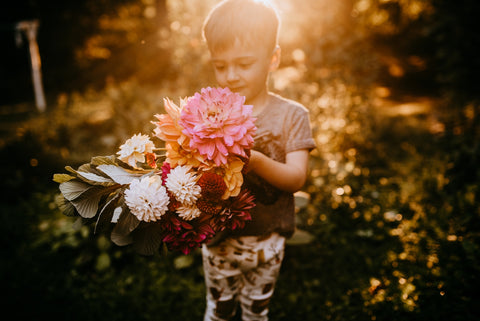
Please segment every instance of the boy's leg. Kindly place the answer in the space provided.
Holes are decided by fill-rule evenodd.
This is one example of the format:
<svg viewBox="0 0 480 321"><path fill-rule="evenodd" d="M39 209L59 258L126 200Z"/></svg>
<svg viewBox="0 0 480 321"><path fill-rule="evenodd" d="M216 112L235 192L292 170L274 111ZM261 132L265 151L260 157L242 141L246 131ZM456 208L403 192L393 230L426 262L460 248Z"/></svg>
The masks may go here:
<svg viewBox="0 0 480 321"><path fill-rule="evenodd" d="M261 248L258 251L258 263L257 267L249 271L244 274L243 285L240 297L240 302L242 310L242 321L259 321L268 320L268 308L280 270L282 261L284 256L285 238L277 234L273 234L270 238L262 242Z"/></svg>
<svg viewBox="0 0 480 321"><path fill-rule="evenodd" d="M284 254L285 238L275 233L266 238L250 237L242 237L238 239L229 239L214 247L208 248L205 244L202 248L203 266L205 274L205 282L207 290L207 307L204 321L214 321L227 320L235 315L238 299L242 306L242 317L243 321L252 320L268 320L268 306L280 269Z"/></svg>
<svg viewBox="0 0 480 321"><path fill-rule="evenodd" d="M231 250L227 245L223 244L210 249L204 244L202 248L203 267L205 276L206 294L206 309L204 317L204 321L219 321L230 320L235 314L238 303L238 294L242 285L242 272L225 259Z"/></svg>

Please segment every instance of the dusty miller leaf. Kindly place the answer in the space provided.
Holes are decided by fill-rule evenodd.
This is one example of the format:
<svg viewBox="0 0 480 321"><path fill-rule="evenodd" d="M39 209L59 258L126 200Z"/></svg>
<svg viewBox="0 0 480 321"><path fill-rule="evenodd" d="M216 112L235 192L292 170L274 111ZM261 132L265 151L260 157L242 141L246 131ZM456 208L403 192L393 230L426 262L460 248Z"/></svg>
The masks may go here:
<svg viewBox="0 0 480 321"><path fill-rule="evenodd" d="M132 180L140 177L144 174L140 173L131 173L120 167L115 165L99 165L97 168L105 174L112 178L116 183L124 185L129 184L130 184Z"/></svg>
<svg viewBox="0 0 480 321"><path fill-rule="evenodd" d="M92 186L83 182L81 182L77 180L71 180L60 184L59 188L63 195L67 200L71 201L77 198L88 190L92 188Z"/></svg>
<svg viewBox="0 0 480 321"><path fill-rule="evenodd" d="M110 195L105 204L100 211L95 225L94 233L100 232L110 225L113 215L114 211L117 206L117 202L119 198L120 193L117 193Z"/></svg>
<svg viewBox="0 0 480 321"><path fill-rule="evenodd" d="M154 223L150 223L143 228L138 228L132 233L133 239L133 246L137 253L150 256L156 253L162 243L162 231L161 224L158 222Z"/></svg>
<svg viewBox="0 0 480 321"><path fill-rule="evenodd" d="M59 193L55 197L55 203L62 213L67 216L77 216L78 214L75 209L75 208L72 203L67 200L63 195Z"/></svg>
<svg viewBox="0 0 480 321"><path fill-rule="evenodd" d="M88 163L84 164L83 164L78 167L77 172L77 173L80 172L91 172L92 170L92 168L90 164Z"/></svg>
<svg viewBox="0 0 480 321"><path fill-rule="evenodd" d="M134 241L133 240L131 235L126 235L120 234L115 232L115 227L111 234L111 239L113 243L119 246L125 246L130 244Z"/></svg>
<svg viewBox="0 0 480 321"><path fill-rule="evenodd" d="M132 214L130 212L125 206L111 234L111 238L114 243L120 246L131 244L133 240L130 234L139 225L140 221Z"/></svg>
<svg viewBox="0 0 480 321"><path fill-rule="evenodd" d="M68 174L64 174L60 173L58 174L54 174L53 177L53 181L57 182L58 183L63 183L71 180L77 178Z"/></svg>
<svg viewBox="0 0 480 321"><path fill-rule="evenodd" d="M98 190L93 194L94 190L89 190L93 193L87 197L81 197L71 201L80 215L85 218L92 218L96 215L99 205L99 203L103 195Z"/></svg>
<svg viewBox="0 0 480 321"><path fill-rule="evenodd" d="M73 204L78 212L79 215L85 218L91 218L95 216L97 212L101 198L112 191L112 188L87 184L87 183L76 180L72 180L67 182L60 184L60 190L65 198Z"/></svg>
<svg viewBox="0 0 480 321"><path fill-rule="evenodd" d="M91 158L91 160L90 164L94 166L105 165L113 165L118 166L116 159L114 155L110 155L108 156L96 156Z"/></svg>
<svg viewBox="0 0 480 321"><path fill-rule="evenodd" d="M80 171L76 171L80 179L84 180L84 181L94 185L111 186L116 184L112 179L101 176L94 173Z"/></svg>

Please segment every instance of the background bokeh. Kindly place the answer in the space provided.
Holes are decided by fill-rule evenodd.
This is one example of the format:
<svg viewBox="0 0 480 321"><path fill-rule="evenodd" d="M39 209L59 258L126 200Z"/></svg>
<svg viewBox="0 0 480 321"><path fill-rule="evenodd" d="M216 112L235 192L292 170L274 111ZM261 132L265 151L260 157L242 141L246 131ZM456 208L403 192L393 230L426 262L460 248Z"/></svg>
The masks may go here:
<svg viewBox="0 0 480 321"><path fill-rule="evenodd" d="M452 1L444 0L275 0L282 18L280 44L282 48L282 67L270 76L270 89L304 104L309 110L318 148L311 154L309 179L303 190L309 201L300 205L296 219L299 231L290 242L271 309L271 320L479 320L480 212L479 84L480 2L473 0ZM105 235L93 235L93 228L73 226L73 219L61 215L54 202L58 189L51 177L66 165L79 166L95 155L113 155L124 140L136 133L151 134L153 115L163 112L163 98L179 99L215 83L200 32L203 19L217 0L107 0L59 1L20 0L0 5L0 172L2 191L0 198L1 282L4 295L0 305L18 320L201 320L205 304L201 257L197 251L188 256L164 252L152 257L141 257L128 248L115 247ZM47 108L44 113L37 111L33 93L27 37L14 31L17 21L39 19L38 38Z"/></svg>

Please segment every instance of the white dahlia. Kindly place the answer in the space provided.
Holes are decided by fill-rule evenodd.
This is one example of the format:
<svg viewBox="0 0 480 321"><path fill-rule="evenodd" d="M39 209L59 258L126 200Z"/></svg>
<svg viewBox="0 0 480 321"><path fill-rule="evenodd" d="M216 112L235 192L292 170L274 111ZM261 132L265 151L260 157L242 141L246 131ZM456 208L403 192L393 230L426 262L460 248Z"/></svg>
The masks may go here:
<svg viewBox="0 0 480 321"><path fill-rule="evenodd" d="M189 172L190 168L186 166L178 166L171 170L167 177L166 182L166 186L169 191L174 195L177 201L186 206L193 205L201 194L201 187L197 183L197 177L193 172Z"/></svg>
<svg viewBox="0 0 480 321"><path fill-rule="evenodd" d="M141 221L149 222L158 220L168 210L169 198L166 189L162 184L161 176L154 175L153 176L145 177L141 180L136 179L131 182L129 188L125 190L125 202L129 208L132 214L136 216Z"/></svg>
<svg viewBox="0 0 480 321"><path fill-rule="evenodd" d="M148 135L137 134L128 139L122 146L121 144L120 149L117 153L119 159L133 167L137 169L137 162L145 163L145 155L152 153L155 148L154 143L150 139Z"/></svg>
<svg viewBox="0 0 480 321"><path fill-rule="evenodd" d="M193 220L194 219L200 216L202 212L194 205L184 206L186 205L180 205L182 206L178 207L176 211L179 217L187 221Z"/></svg>

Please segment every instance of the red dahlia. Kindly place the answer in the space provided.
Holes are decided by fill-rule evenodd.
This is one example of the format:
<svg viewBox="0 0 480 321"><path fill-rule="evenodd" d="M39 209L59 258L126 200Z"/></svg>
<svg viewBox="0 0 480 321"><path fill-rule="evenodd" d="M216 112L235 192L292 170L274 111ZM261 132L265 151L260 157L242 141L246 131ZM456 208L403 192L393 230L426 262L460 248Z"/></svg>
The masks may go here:
<svg viewBox="0 0 480 321"><path fill-rule="evenodd" d="M169 199L168 210L174 212L180 207L181 203L177 200L176 199L172 192L171 193L168 189L167 192L168 197L169 195Z"/></svg>
<svg viewBox="0 0 480 321"><path fill-rule="evenodd" d="M211 199L207 199L202 197L203 198L198 199L196 203L196 205L200 211L207 214L212 215L218 214L222 208L221 203L220 203L215 200Z"/></svg>
<svg viewBox="0 0 480 321"><path fill-rule="evenodd" d="M173 230L166 233L162 241L165 242L169 250L178 250L185 254L189 254L192 250L201 246L201 244L212 238L215 232L209 224L210 216L206 216L202 218L191 223L191 224L183 221L179 230Z"/></svg>
<svg viewBox="0 0 480 321"><path fill-rule="evenodd" d="M225 206L224 210L220 213L212 217L211 224L213 228L216 232L222 231L226 229L234 230L237 228L243 228L246 221L251 220L250 210L255 207L254 196L246 189L242 189L238 196L230 199Z"/></svg>
<svg viewBox="0 0 480 321"><path fill-rule="evenodd" d="M226 184L221 176L212 172L204 172L198 181L198 184L201 188L201 192L203 197L207 199L216 199L216 200L220 199L225 192L227 187Z"/></svg>
<svg viewBox="0 0 480 321"><path fill-rule="evenodd" d="M171 234L181 230L183 225L189 223L187 223L180 219L176 213L172 211L167 211L163 216L162 214L161 221L162 227L165 233L167 234Z"/></svg>

